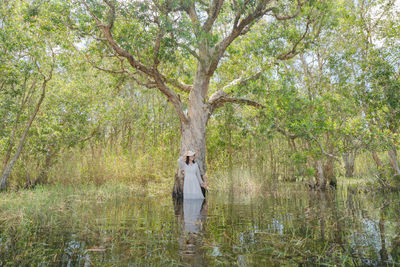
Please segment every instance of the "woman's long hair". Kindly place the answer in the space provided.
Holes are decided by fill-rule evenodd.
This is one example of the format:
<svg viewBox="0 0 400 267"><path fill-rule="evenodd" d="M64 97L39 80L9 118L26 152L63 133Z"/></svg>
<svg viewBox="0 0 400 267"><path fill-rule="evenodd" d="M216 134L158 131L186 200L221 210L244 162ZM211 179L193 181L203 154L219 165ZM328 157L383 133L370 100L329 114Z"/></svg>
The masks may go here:
<svg viewBox="0 0 400 267"><path fill-rule="evenodd" d="M186 160L185 161L188 166L189 164L189 156L186 156ZM193 163L195 163L195 161L193 158Z"/></svg>

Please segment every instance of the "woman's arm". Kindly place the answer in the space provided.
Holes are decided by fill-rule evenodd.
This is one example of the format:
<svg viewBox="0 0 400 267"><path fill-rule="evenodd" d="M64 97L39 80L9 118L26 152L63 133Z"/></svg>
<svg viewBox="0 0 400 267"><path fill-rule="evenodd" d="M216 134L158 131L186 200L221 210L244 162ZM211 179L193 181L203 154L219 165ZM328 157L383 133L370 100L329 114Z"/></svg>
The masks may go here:
<svg viewBox="0 0 400 267"><path fill-rule="evenodd" d="M182 156L178 158L178 164L179 168L183 170L186 163L184 161L184 157Z"/></svg>

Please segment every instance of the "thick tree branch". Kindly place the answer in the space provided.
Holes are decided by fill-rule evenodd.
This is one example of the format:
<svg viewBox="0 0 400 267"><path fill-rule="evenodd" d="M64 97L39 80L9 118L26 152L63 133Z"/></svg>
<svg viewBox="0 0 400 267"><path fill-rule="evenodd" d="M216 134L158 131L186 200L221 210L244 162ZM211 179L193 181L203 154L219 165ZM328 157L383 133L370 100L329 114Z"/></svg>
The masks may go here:
<svg viewBox="0 0 400 267"><path fill-rule="evenodd" d="M108 0L103 0L108 6L109 7L111 12L109 12L108 25L110 29L114 27L113 26L115 19L115 6Z"/></svg>
<svg viewBox="0 0 400 267"><path fill-rule="evenodd" d="M132 73L125 69L124 64L124 59L115 54L115 56L120 62L120 68L118 69L109 69L96 65L88 56L83 54L78 48L76 48L74 44L70 43L70 44L77 52L82 54L88 63L92 65L95 68L101 71L114 74L128 75L131 78L138 84L149 89L156 88L158 88L157 87L154 81L150 81L147 77L142 77L146 75L141 75ZM139 77L135 77L138 75L148 81L144 82L140 80L139 81Z"/></svg>
<svg viewBox="0 0 400 267"><path fill-rule="evenodd" d="M211 113L217 108L222 106L223 104L228 103L233 103L250 105L259 108L265 108L265 106L257 102L257 101L245 98L231 97L222 97L216 102L214 104L212 108Z"/></svg>
<svg viewBox="0 0 400 267"><path fill-rule="evenodd" d="M117 56L115 56L119 59L120 63L120 69L109 69L101 67L97 65L92 61L88 58L86 58L89 63L95 68L102 71L109 73L116 74L126 74L131 78L138 84L142 86L144 86L150 89L155 88L157 88L156 84L154 81L150 81L147 77L143 77L144 75L135 74L126 70L123 63L123 59ZM184 83L174 79L168 78L159 73L163 81L168 83L181 90L182 91L186 92L190 92L193 86ZM144 82L140 81L138 77L135 77L138 75L148 81Z"/></svg>
<svg viewBox="0 0 400 267"><path fill-rule="evenodd" d="M83 0L81 1L89 13L95 20L99 28L100 28L106 39L113 49L121 56L126 58L133 68L134 68L150 76L154 75L153 74L151 69L147 67L143 64L135 59L130 53L123 48L119 46L112 36L111 30L114 23L115 17L115 10L114 6L109 2L106 4L113 7L109 9L109 25L104 25L99 18L94 15L91 11L88 5Z"/></svg>
<svg viewBox="0 0 400 267"><path fill-rule="evenodd" d="M319 146L322 154L335 160L339 162L341 162L340 158L339 158L336 156L325 151L322 144L314 137L312 135L310 139L316 142Z"/></svg>
<svg viewBox="0 0 400 267"><path fill-rule="evenodd" d="M233 87L237 85L241 85L242 86L246 84L248 82L261 76L262 70L248 77L242 76L232 81L219 90L218 90L213 94L211 95L209 99L208 104L213 105L214 102L218 101L221 97L225 97L229 95L228 89Z"/></svg>
<svg viewBox="0 0 400 267"><path fill-rule="evenodd" d="M235 16L233 26L233 28L236 28L240 18L242 11L242 10L239 5L237 1L238 0L232 0L233 5L236 10L237 10ZM242 6L244 6L248 3L244 3L244 5Z"/></svg>
<svg viewBox="0 0 400 267"><path fill-rule="evenodd" d="M164 82L162 77L158 71L156 71L154 77L156 84L159 90L165 94L168 98L168 99L174 106L176 110L181 121L182 122L186 122L189 120L182 107L182 103L180 99L175 92L168 87Z"/></svg>
<svg viewBox="0 0 400 267"><path fill-rule="evenodd" d="M211 95L207 103L210 115L217 108L228 102L235 103L241 103L254 106L259 108L263 108L265 107L256 101L244 98L230 97L230 92L228 92L228 89L235 86L239 84L242 86L246 84L250 80L258 78L261 75L262 71L260 71L248 77L242 76L232 81L221 89L216 91L215 93Z"/></svg>
<svg viewBox="0 0 400 267"><path fill-rule="evenodd" d="M182 9L187 13L189 17L192 22L193 26L196 28L198 27L199 23L198 17L196 12L194 2L193 3L189 3L185 2L188 0L182 0L181 5L182 5Z"/></svg>
<svg viewBox="0 0 400 267"><path fill-rule="evenodd" d="M153 68L157 68L160 62L159 59L159 52L161 44L161 41L164 34L163 30L160 27L156 38L153 54L154 52L153 67Z"/></svg>
<svg viewBox="0 0 400 267"><path fill-rule="evenodd" d="M108 24L104 25L98 17L96 17L85 2L84 0L80 0L85 7L89 13L95 20L98 26L101 30L108 42L116 53L120 56L126 58L130 64L133 68L148 76L153 78L157 87L163 94L167 96L168 100L173 104L176 110L181 121L187 121L188 119L182 108L182 104L179 98L176 93L167 86L166 86L164 82L166 79L163 75L158 72L157 68L157 64L153 64L153 68L149 68L134 58L131 53L126 50L117 44L112 35L111 30L114 24L115 18L115 6L108 0L103 1L109 6ZM161 40L157 37L155 49L160 49L157 46Z"/></svg>
<svg viewBox="0 0 400 267"><path fill-rule="evenodd" d="M233 26L231 33L219 42L214 48L211 58L211 63L207 73L210 75L212 75L216 69L219 61L228 47L237 37L241 35L246 26L248 26L255 21L260 18L268 12L274 8L267 5L272 1L270 0L267 1L261 1L257 6L254 11L244 18L239 22L241 13L241 10L238 10Z"/></svg>
<svg viewBox="0 0 400 267"><path fill-rule="evenodd" d="M170 78L166 78L165 76L162 76L164 80L168 83L181 90L182 91L186 92L190 92L192 90L193 86L193 85L186 84L178 80Z"/></svg>
<svg viewBox="0 0 400 267"><path fill-rule="evenodd" d="M228 95L226 95L219 98L215 101L212 103L208 103L207 107L208 111L208 116L212 116L211 115L217 108L221 107L226 103L233 103L249 105L253 106L257 108L265 108L265 106L257 102L257 101L245 98L235 97L228 97Z"/></svg>
<svg viewBox="0 0 400 267"><path fill-rule="evenodd" d="M285 16L280 15L275 12L276 7L270 5L272 1L268 0L266 1L260 1L253 12L246 17L240 20L241 13L241 9L239 8L235 17L231 33L222 40L214 47L214 51L211 57L211 62L210 66L208 70L208 74L212 75L216 69L219 62L224 53L229 45L239 36L245 34L250 30L253 23L267 13L272 11L275 18L279 20L289 20L294 18L300 14L301 8L308 0L302 1L298 0L296 10L293 14ZM294 49L291 54L287 54L287 57L294 57ZM243 4L245 5L249 2L247 1ZM298 44L294 45L297 46Z"/></svg>
<svg viewBox="0 0 400 267"><path fill-rule="evenodd" d="M213 0L210 8L208 13L208 17L203 26L203 30L206 32L208 32L211 30L213 25L221 10L224 0Z"/></svg>

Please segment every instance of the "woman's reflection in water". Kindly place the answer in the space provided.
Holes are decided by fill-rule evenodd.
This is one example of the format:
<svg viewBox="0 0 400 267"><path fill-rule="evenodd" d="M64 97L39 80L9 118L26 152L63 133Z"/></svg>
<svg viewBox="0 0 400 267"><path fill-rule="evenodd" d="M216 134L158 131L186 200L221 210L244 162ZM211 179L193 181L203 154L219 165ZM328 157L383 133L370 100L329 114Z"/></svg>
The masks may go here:
<svg viewBox="0 0 400 267"><path fill-rule="evenodd" d="M201 266L206 265L205 253L203 249L203 235L205 228L205 224L208 211L207 199L174 199L174 205L175 213L181 232L180 239L179 237L180 251L184 262L192 266Z"/></svg>

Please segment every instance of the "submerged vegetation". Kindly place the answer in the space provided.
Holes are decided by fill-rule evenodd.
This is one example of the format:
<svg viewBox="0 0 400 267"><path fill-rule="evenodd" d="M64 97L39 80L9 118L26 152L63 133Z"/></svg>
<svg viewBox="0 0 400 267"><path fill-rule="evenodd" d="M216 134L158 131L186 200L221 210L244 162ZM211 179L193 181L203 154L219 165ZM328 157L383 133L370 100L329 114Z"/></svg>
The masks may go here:
<svg viewBox="0 0 400 267"><path fill-rule="evenodd" d="M200 224L190 232L185 231L190 224L189 212L181 201L173 203L168 192L160 193L155 188L144 190L139 187L116 183L99 186L38 186L33 190L3 193L0 199L2 214L0 225L0 265L122 265L128 264L161 265L262 265L275 266L291 264L296 265L344 265L348 266L397 265L400 259L400 240L398 235L400 202L398 193L382 194L364 192L339 184L337 191L321 192L311 192L306 188L287 183L268 187L256 194L211 194L198 212L201 219Z"/></svg>

